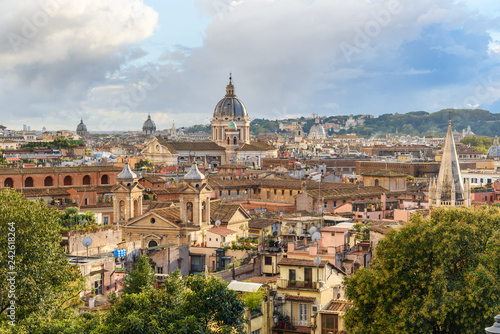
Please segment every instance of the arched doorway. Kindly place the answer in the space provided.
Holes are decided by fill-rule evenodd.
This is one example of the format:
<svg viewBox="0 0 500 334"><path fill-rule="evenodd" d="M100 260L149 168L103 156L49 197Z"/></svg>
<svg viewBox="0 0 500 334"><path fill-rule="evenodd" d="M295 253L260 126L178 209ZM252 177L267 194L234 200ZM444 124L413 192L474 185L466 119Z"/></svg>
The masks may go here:
<svg viewBox="0 0 500 334"><path fill-rule="evenodd" d="M13 178L12 180L12 178L8 178L6 179L5 179L4 183L4 187L9 188L14 188Z"/></svg>
<svg viewBox="0 0 500 334"><path fill-rule="evenodd" d="M104 174L106 175L102 175L101 180L101 184L108 184L109 182L109 180L108 175Z"/></svg>
<svg viewBox="0 0 500 334"><path fill-rule="evenodd" d="M150 240L148 244L148 248L153 247L154 247L158 246L157 242L153 240Z"/></svg>

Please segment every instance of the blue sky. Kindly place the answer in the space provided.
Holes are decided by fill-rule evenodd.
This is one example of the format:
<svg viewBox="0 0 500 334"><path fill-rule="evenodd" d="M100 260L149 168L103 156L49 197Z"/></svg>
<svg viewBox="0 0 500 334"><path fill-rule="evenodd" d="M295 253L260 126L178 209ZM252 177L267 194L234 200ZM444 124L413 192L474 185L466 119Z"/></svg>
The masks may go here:
<svg viewBox="0 0 500 334"><path fill-rule="evenodd" d="M75 2L67 0L23 0L0 3L0 66L0 123L17 130L25 123L36 129L75 129L81 117L91 131L139 130L150 112L159 129L169 128L174 120L178 126L208 123L216 104L224 95L229 74L232 70L237 95L246 105L250 118L282 119L313 114L328 115L402 113L416 110L435 111L444 108L481 108L500 113L500 5L499 1L403 0L161 0L108 0Z"/></svg>

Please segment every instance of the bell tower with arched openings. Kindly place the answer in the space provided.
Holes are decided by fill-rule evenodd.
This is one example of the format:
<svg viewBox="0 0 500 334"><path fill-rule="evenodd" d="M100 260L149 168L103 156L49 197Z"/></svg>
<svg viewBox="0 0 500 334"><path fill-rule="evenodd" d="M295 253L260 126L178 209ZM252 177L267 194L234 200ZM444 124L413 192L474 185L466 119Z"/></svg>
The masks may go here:
<svg viewBox="0 0 500 334"><path fill-rule="evenodd" d="M145 188L138 183L138 177L131 169L127 161L122 171L117 175L117 184L112 188L113 196L113 222L115 223L124 224L131 219L142 215L142 196Z"/></svg>
<svg viewBox="0 0 500 334"><path fill-rule="evenodd" d="M184 178L184 187L179 191L180 195L180 220L185 224L200 227L205 226L210 224L210 195L212 190L208 184L203 174L199 170L196 163L193 163L191 168Z"/></svg>

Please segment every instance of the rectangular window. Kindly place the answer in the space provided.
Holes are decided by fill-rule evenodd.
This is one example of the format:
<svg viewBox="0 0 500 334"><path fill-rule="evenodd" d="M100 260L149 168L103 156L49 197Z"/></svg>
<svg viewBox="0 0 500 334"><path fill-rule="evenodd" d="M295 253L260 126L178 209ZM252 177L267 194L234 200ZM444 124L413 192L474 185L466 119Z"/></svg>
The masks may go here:
<svg viewBox="0 0 500 334"><path fill-rule="evenodd" d="M89 199L87 198L84 199L84 204L87 205L89 204Z"/></svg>
<svg viewBox="0 0 500 334"><path fill-rule="evenodd" d="M276 195L277 194L277 190L275 188L274 190L274 195Z"/></svg>
<svg viewBox="0 0 500 334"><path fill-rule="evenodd" d="M237 193L237 195L240 195L240 192L238 188Z"/></svg>
<svg viewBox="0 0 500 334"><path fill-rule="evenodd" d="M222 190L219 191L219 196L222 197Z"/></svg>
<svg viewBox="0 0 500 334"><path fill-rule="evenodd" d="M337 206L337 202L335 201L333 201L333 207L335 208Z"/></svg>
<svg viewBox="0 0 500 334"><path fill-rule="evenodd" d="M157 274L163 274L163 267L158 267L156 268L157 270Z"/></svg>
<svg viewBox="0 0 500 334"><path fill-rule="evenodd" d="M338 315L332 315L322 314L322 319L321 334L327 334L331 332L336 333L337 333L338 329Z"/></svg>
<svg viewBox="0 0 500 334"><path fill-rule="evenodd" d="M266 256L265 259L265 265L272 265L272 257L268 256Z"/></svg>
<svg viewBox="0 0 500 334"><path fill-rule="evenodd" d="M270 191L267 191L267 199L270 199Z"/></svg>
<svg viewBox="0 0 500 334"><path fill-rule="evenodd" d="M103 216L103 225L105 225L109 224L109 216Z"/></svg>
<svg viewBox="0 0 500 334"><path fill-rule="evenodd" d="M231 190L228 190L228 195L231 195Z"/></svg>
<svg viewBox="0 0 500 334"><path fill-rule="evenodd" d="M257 190L255 187L253 193L256 194Z"/></svg>
<svg viewBox="0 0 500 334"><path fill-rule="evenodd" d="M295 269L289 269L289 281L295 281L296 279L296 273Z"/></svg>
<svg viewBox="0 0 500 334"><path fill-rule="evenodd" d="M480 181L480 183L483 183L483 178L481 178Z"/></svg>
<svg viewBox="0 0 500 334"><path fill-rule="evenodd" d="M324 204L323 206L325 210L326 209L328 208L328 204L327 201L324 201L323 205Z"/></svg>
<svg viewBox="0 0 500 334"><path fill-rule="evenodd" d="M290 197L291 196L293 195L293 191L291 189L289 192Z"/></svg>

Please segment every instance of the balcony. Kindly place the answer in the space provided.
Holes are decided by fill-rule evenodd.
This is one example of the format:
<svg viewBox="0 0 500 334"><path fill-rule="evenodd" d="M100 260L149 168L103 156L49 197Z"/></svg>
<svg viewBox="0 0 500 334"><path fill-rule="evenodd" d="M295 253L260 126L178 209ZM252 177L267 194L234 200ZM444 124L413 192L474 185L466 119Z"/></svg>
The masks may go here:
<svg viewBox="0 0 500 334"><path fill-rule="evenodd" d="M322 281L318 282L296 281L286 279L282 278L278 278L277 281L277 287L283 289L301 289L314 290L318 290L325 284Z"/></svg>

